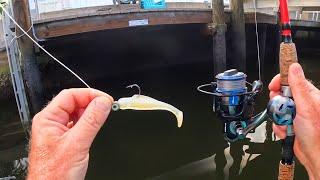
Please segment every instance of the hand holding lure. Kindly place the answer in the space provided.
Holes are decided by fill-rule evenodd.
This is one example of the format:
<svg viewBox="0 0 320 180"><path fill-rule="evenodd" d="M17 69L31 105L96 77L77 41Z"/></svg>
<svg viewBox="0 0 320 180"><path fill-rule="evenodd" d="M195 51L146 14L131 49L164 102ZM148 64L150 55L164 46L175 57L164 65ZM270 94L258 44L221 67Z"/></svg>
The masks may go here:
<svg viewBox="0 0 320 180"><path fill-rule="evenodd" d="M135 84L127 87L133 88L131 87L137 87L139 90L139 94L134 95L131 97L127 97L121 98L117 101L115 101L112 107L113 112L114 111L123 110L129 110L127 109L134 110L163 110L168 111L174 114L177 120L177 126L181 128L183 121L183 112L171 105L157 100L148 96L140 95L141 91L139 86Z"/></svg>
<svg viewBox="0 0 320 180"><path fill-rule="evenodd" d="M126 109L139 110L164 110L172 112L176 117L178 123L178 127L182 127L183 117L183 112L171 105L157 100L147 96L140 95L141 93L140 88L139 86L135 84L136 85L127 86L131 88L134 87L138 87L139 89L139 95L135 95L131 97L121 98L113 104L112 109L115 111L122 109L122 110ZM44 48L25 31L14 19L10 14L4 7L0 2L0 7L3 11L12 21L23 33L25 35L38 47L42 50L54 60L67 70L83 83L86 87L91 88L81 77L68 67L50 53Z"/></svg>

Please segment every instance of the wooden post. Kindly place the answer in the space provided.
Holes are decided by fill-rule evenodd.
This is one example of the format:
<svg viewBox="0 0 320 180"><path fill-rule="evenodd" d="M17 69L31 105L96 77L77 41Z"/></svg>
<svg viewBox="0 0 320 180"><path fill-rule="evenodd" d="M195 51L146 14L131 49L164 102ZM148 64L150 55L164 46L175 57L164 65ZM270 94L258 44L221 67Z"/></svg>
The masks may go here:
<svg viewBox="0 0 320 180"><path fill-rule="evenodd" d="M212 0L212 22L213 42L213 52L214 70L214 74L217 74L222 72L226 70L226 42L225 35L227 28L226 23L225 25L224 2L223 0Z"/></svg>
<svg viewBox="0 0 320 180"><path fill-rule="evenodd" d="M229 68L235 68L239 70L240 71L245 72L246 70L246 43L245 24L244 9L243 4L243 0L230 0L231 16L231 36L232 42L231 49L230 54L231 52L231 57L230 62L228 61Z"/></svg>
<svg viewBox="0 0 320 180"><path fill-rule="evenodd" d="M40 76L40 72L36 63L36 59L34 46L32 41L26 36L22 36L18 39L17 39L19 47L21 54L21 60L23 72L23 77L27 86L26 89L31 102L32 112L35 113L41 110L43 103L43 88ZM31 13L30 15L28 0L13 0L12 2L14 17L18 24L26 31L28 31L32 25L31 20ZM21 30L17 29L16 35L18 36L22 34ZM31 29L28 33L32 37L33 37Z"/></svg>

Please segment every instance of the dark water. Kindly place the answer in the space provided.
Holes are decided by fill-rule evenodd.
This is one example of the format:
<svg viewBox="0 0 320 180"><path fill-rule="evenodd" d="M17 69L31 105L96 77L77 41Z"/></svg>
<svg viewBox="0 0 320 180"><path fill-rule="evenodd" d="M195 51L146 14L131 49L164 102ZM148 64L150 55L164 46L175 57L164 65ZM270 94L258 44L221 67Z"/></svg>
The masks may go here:
<svg viewBox="0 0 320 180"><path fill-rule="evenodd" d="M214 76L210 46L211 40L207 35L203 34L202 27L184 27L182 33L176 33L175 29L164 30L158 27L151 30L139 30L132 32L141 37L139 42L143 49L137 48L135 40L130 40L130 33L121 35L122 40L120 44L100 41L88 48L87 43L99 38L112 39L114 32L108 34L98 33L89 37L81 37L82 43L65 40L64 45L70 47L68 55L56 41L46 46L56 50L56 55L62 57L67 56L70 61L65 62L74 69L80 66L88 65L82 72L96 77L89 82L93 87L108 92L116 99L136 93L136 89L125 89L128 84L138 83L142 89L142 94L150 96L173 105L184 112L184 120L182 128L177 128L175 118L172 114L162 111L143 112L137 111L127 111L113 112L95 140L90 153L90 160L87 179L208 179L224 179L229 176L229 179L276 179L278 171L278 165L280 157L280 141L275 141L270 122L265 123L245 140L234 143L230 145L222 138L222 125L211 110L211 98L196 91L198 85L212 81ZM319 74L320 56L319 49L308 48L302 43L298 47L300 61L306 72L306 76L314 81L315 85L320 85ZM52 64L43 68L45 86L49 89L47 93L47 100L66 87L82 86L80 84L70 83L71 76L60 77L51 74L67 73L57 67L52 67ZM278 71L271 46L267 52L266 58L263 66L263 80L265 84L265 90L258 98L256 102L256 111L260 112L265 108L268 100L267 84ZM254 39L248 39L248 47L247 73L251 82L257 77L257 67L254 44ZM296 179L308 179L303 167L298 163L296 167ZM15 164L6 162L0 169L8 168L0 176L9 176ZM152 39L150 34L161 31L164 36ZM160 50L154 48L169 42L168 46ZM74 63L76 59L92 58L87 61ZM138 54L147 47L156 49ZM108 47L106 51L101 53L101 47ZM152 54L161 54L152 59ZM14 115L7 115L3 119L10 118ZM94 67L94 73L89 67ZM117 48L117 52L111 51ZM114 65L109 66L111 61ZM98 76L104 74L103 78Z"/></svg>

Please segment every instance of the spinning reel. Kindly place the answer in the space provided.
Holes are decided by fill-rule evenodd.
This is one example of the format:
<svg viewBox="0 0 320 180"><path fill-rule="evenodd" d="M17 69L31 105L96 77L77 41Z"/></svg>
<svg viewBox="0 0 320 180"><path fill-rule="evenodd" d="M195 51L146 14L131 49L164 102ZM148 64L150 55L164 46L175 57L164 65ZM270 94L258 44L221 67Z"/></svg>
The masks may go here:
<svg viewBox="0 0 320 180"><path fill-rule="evenodd" d="M226 140L230 142L236 141L240 139L244 139L247 134L252 131L263 122L266 116L266 110L254 116L254 111L255 97L261 92L263 87L263 83L259 80L254 81L252 84L246 82L246 74L239 72L235 69L231 69L217 75L216 76L216 81L209 84L202 85L197 88L200 92L214 96L213 97L213 111L217 113L218 117L224 124L223 132ZM202 89L206 87L210 87L213 89L212 92L206 91ZM248 91L247 85L251 86L251 91Z"/></svg>

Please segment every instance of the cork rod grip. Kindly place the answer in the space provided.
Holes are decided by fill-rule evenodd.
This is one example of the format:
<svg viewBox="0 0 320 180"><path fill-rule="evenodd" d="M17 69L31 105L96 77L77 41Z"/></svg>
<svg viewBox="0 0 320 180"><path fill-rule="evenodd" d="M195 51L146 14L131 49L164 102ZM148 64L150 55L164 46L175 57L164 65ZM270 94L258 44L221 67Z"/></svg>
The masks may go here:
<svg viewBox="0 0 320 180"><path fill-rule="evenodd" d="M279 173L278 180L293 180L294 178L294 173L295 165L294 161L291 165L288 165L282 164L280 161L279 166Z"/></svg>
<svg viewBox="0 0 320 180"><path fill-rule="evenodd" d="M294 63L298 62L296 47L294 43L281 43L280 46L280 56L279 58L281 82L281 85L288 86L288 73L290 65Z"/></svg>

